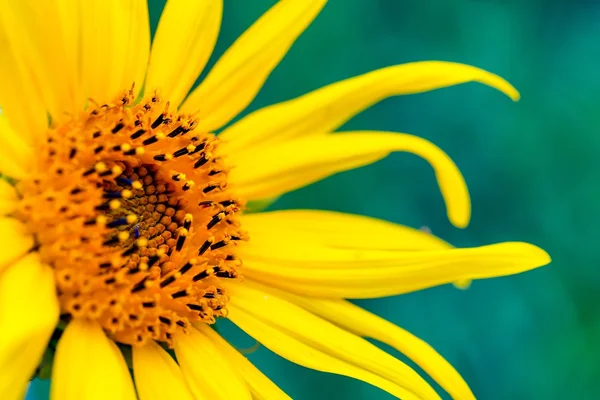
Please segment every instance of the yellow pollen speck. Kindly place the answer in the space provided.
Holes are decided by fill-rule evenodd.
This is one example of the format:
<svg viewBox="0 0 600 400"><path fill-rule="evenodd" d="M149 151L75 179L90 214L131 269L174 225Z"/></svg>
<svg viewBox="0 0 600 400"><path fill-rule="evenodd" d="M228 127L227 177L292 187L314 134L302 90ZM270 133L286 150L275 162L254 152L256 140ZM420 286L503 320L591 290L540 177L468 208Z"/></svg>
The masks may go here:
<svg viewBox="0 0 600 400"><path fill-rule="evenodd" d="M125 143L121 145L121 150L124 151L129 151L131 149L131 145L127 144L129 143Z"/></svg>
<svg viewBox="0 0 600 400"><path fill-rule="evenodd" d="M193 265L197 264L198 261L197 258L191 258L189 261L190 264Z"/></svg>
<svg viewBox="0 0 600 400"><path fill-rule="evenodd" d="M132 197L133 194L131 190L127 189L126 189L121 192L121 196L124 198L128 198Z"/></svg>
<svg viewBox="0 0 600 400"><path fill-rule="evenodd" d="M163 256L166 252L164 248L161 248L156 251L156 255L160 257L161 256Z"/></svg>
<svg viewBox="0 0 600 400"><path fill-rule="evenodd" d="M99 225L105 225L107 221L107 217L103 215L100 215L96 217L96 223Z"/></svg>
<svg viewBox="0 0 600 400"><path fill-rule="evenodd" d="M109 202L109 206L112 210L116 210L120 208L121 204L120 200L114 199Z"/></svg>
<svg viewBox="0 0 600 400"><path fill-rule="evenodd" d="M105 163L103 162L99 162L95 165L94 169L98 172L100 173L106 171L107 169L107 167Z"/></svg>
<svg viewBox="0 0 600 400"><path fill-rule="evenodd" d="M131 186L135 189L141 189L143 186L141 182L139 181L134 181Z"/></svg>
<svg viewBox="0 0 600 400"><path fill-rule="evenodd" d="M139 237L141 238L137 239L136 243L138 247L146 247L148 244L148 239L144 237Z"/></svg>
<svg viewBox="0 0 600 400"><path fill-rule="evenodd" d="M179 231L179 235L182 236L187 236L189 232L187 229L183 228Z"/></svg>
<svg viewBox="0 0 600 400"><path fill-rule="evenodd" d="M141 271L147 271L149 269L149 265L146 263L143 262L139 264L139 267Z"/></svg>
<svg viewBox="0 0 600 400"><path fill-rule="evenodd" d="M129 237L130 236L128 232L122 231L123 232L119 232L117 236L119 240L120 241L122 242L127 240Z"/></svg>
<svg viewBox="0 0 600 400"><path fill-rule="evenodd" d="M186 214L185 215L185 221L191 222L192 220L193 222L193 218L192 214L188 213Z"/></svg>
<svg viewBox="0 0 600 400"><path fill-rule="evenodd" d="M137 221L138 217L134 214L129 214L126 218L126 220L128 224L132 224Z"/></svg>
<svg viewBox="0 0 600 400"><path fill-rule="evenodd" d="M138 147L135 149L136 155L138 155L139 156L144 154L145 153L145 149L142 147Z"/></svg>
<svg viewBox="0 0 600 400"><path fill-rule="evenodd" d="M165 154L165 159L167 160L171 160L173 157L173 155L169 153Z"/></svg>
<svg viewBox="0 0 600 400"><path fill-rule="evenodd" d="M156 139L161 140L165 138L167 136L163 133L157 133L156 135Z"/></svg>
<svg viewBox="0 0 600 400"><path fill-rule="evenodd" d="M122 174L123 170L123 168L117 165L116 164L111 170L114 175L118 175Z"/></svg>
<svg viewBox="0 0 600 400"><path fill-rule="evenodd" d="M189 151L187 152L191 152L195 150L196 146L192 144L189 145L185 148Z"/></svg>

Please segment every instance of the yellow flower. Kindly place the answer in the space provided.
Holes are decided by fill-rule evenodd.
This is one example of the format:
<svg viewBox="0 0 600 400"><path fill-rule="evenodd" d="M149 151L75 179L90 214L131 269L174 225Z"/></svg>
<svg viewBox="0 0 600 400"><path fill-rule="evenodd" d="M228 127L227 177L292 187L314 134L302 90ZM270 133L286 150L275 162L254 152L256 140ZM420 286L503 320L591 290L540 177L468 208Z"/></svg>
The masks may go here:
<svg viewBox="0 0 600 400"><path fill-rule="evenodd" d="M39 1L2 0L0 18L0 106L0 171L7 179L0 179L0 398L21 398L44 353L54 348L51 399L283 399L289 397L210 327L217 317L226 317L277 354L308 368L349 376L369 383L403 399L438 399L436 392L410 367L362 338L371 337L391 345L416 362L455 399L474 398L459 374L432 348L409 333L343 299L389 296L443 284L518 273L549 263L548 254L531 244L512 242L458 250L425 232L366 217L314 210L294 210L244 214L245 202L270 199L341 171L372 163L396 151L412 152L426 159L434 168L452 223L462 228L469 223L470 203L463 177L448 156L426 140L405 134L384 132L332 132L357 113L388 96L417 93L470 81L485 83L517 100L518 92L502 78L474 67L448 62L428 61L388 67L322 88L305 96L259 110L227 126L253 99L273 69L322 8L326 0L280 0L229 48L199 86L188 93L210 56L220 28L223 0L168 0L151 47L147 0ZM131 350L133 381L121 351Z"/></svg>

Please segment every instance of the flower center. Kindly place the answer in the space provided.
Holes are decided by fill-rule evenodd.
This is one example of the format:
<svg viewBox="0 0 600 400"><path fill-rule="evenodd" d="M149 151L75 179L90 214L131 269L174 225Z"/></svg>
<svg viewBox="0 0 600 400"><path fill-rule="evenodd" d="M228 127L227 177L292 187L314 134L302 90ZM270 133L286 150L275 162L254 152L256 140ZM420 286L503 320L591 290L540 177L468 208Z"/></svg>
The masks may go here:
<svg viewBox="0 0 600 400"><path fill-rule="evenodd" d="M241 262L234 256L235 242L246 238L234 214L243 206L227 186L227 169L218 153L218 139L212 134L196 131L196 119L168 111L170 106L155 95L137 104L133 104L133 91L128 91L113 104L93 105L85 112L50 130L45 144L40 149L35 170L28 179L18 182L17 188L21 195L18 217L25 222L35 236L42 260L54 269L63 318L75 317L96 320L116 340L124 344L140 345L151 339L170 343L174 332L185 329L193 322L214 323L215 317L226 315L227 296L220 284L220 278L237 278L236 268Z"/></svg>

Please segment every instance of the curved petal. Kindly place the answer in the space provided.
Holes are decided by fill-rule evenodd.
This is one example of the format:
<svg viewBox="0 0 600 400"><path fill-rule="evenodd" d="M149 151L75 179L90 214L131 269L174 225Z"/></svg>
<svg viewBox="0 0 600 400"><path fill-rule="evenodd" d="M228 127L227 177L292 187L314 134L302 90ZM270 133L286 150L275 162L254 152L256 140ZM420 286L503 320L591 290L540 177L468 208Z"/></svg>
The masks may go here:
<svg viewBox="0 0 600 400"><path fill-rule="evenodd" d="M297 98L261 109L252 113L223 131L220 136L225 141L229 142L226 146L228 152L247 151L249 147L257 148L307 136L317 135L335 130L355 115L384 99L391 96L419 93L472 81L483 83L503 92L514 100L518 100L519 96L517 90L501 77L478 68L458 63L438 61L422 61L387 67L332 84Z"/></svg>
<svg viewBox="0 0 600 400"><path fill-rule="evenodd" d="M283 210L242 215L242 225L250 234L253 243L268 243L272 241L281 241L282 235L286 242L300 241L304 243L309 242L315 242L320 245L334 248L363 250L423 250L446 249L452 246L433 235L419 230L370 217L331 211L313 210Z"/></svg>
<svg viewBox="0 0 600 400"><path fill-rule="evenodd" d="M102 329L97 323L80 319L74 319L68 324L59 341L57 346L52 373L51 400L102 400L106 399L123 400L135 400L136 396L134 387L125 361L120 351L112 340L107 337Z"/></svg>
<svg viewBox="0 0 600 400"><path fill-rule="evenodd" d="M42 265L37 255L33 254L19 260L0 275L0 371L0 391L3 400L21 399L30 379L39 363L58 320L59 314L59 307L56 295L53 271L47 265Z"/></svg>
<svg viewBox="0 0 600 400"><path fill-rule="evenodd" d="M240 256L244 261L244 275L255 280L296 293L319 297L336 298L369 298L396 295L465 279L481 279L516 274L548 264L551 260L545 251L531 244L519 242L508 242L472 248L425 251L375 251L331 248L303 242L286 243L282 240L258 244L251 242L240 248Z"/></svg>
<svg viewBox="0 0 600 400"><path fill-rule="evenodd" d="M295 41L320 12L327 0L280 0L248 29L236 41L217 62L204 81L190 95L181 108L181 112L199 114L199 128L210 131L220 128L227 123L246 107L255 97L271 72L278 64Z"/></svg>
<svg viewBox="0 0 600 400"><path fill-rule="evenodd" d="M22 135L18 135L11 127L5 115L0 114L0 172L4 173L9 176L17 178L24 178L31 167L32 160L35 160L33 148L24 139Z"/></svg>
<svg viewBox="0 0 600 400"><path fill-rule="evenodd" d="M223 6L223 0L169 0L163 10L153 42L148 69L146 88L151 91L160 88L160 94L174 106L178 107L186 96L205 66L214 48L220 30Z"/></svg>
<svg viewBox="0 0 600 400"><path fill-rule="evenodd" d="M0 253L0 273L4 267L5 267L16 261L27 253L33 246L33 236L27 232L25 225L13 218L5 217L0 217L0 243L2 243L2 250Z"/></svg>
<svg viewBox="0 0 600 400"><path fill-rule="evenodd" d="M174 346L177 358L184 377L192 393L196 398L217 399L228 399L251 400L251 394L243 378L227 357L223 356L213 342L193 327L187 334L181 333L174 336ZM207 360L210 360L210 369L207 369Z"/></svg>
<svg viewBox="0 0 600 400"><path fill-rule="evenodd" d="M153 341L151 341L143 347L137 346L132 346L133 370L138 396L140 400L163 400L167 399L188 400L194 400L183 378L180 368L172 357L163 348Z"/></svg>
<svg viewBox="0 0 600 400"><path fill-rule="evenodd" d="M86 88L86 95L94 101L103 104L112 100L123 91L130 88L134 81L137 92L141 89L147 66L150 42L150 33L147 0L88 0L81 6L82 78Z"/></svg>
<svg viewBox="0 0 600 400"><path fill-rule="evenodd" d="M445 200L449 219L456 227L466 227L470 218L470 200L467 188L462 175L451 159L440 149L425 139L406 134L372 131L359 131L299 139L245 153L234 159L235 165L230 174L230 180L237 185L237 190L240 195L249 200L274 197L304 186L339 172L359 167L383 158L392 152L400 151L413 153L427 160L434 168L440 189Z"/></svg>
<svg viewBox="0 0 600 400"><path fill-rule="evenodd" d="M239 371L250 388L253 399L262 400L288 400L291 398L286 394L257 368L244 356L234 348L214 330L206 324L198 324L197 329L209 340L213 342L215 346L230 363Z"/></svg>
<svg viewBox="0 0 600 400"><path fill-rule="evenodd" d="M9 40L1 14L0 16L0 58L0 103L0 112L3 118L9 119L11 125L28 143L33 144L37 142L45 132L48 125L47 112L42 98L31 75L23 61L16 57L16 53L12 49L13 44Z"/></svg>
<svg viewBox="0 0 600 400"><path fill-rule="evenodd" d="M300 305L335 324L361 336L370 337L392 346L412 360L437 382L442 388L448 392L453 399L467 400L475 398L467 384L457 371L438 353L427 343L403 329L345 300L332 300L311 298L296 296L294 297L301 300Z"/></svg>
<svg viewBox="0 0 600 400"><path fill-rule="evenodd" d="M9 44L17 59L25 66L36 89L41 93L46 108L55 120L61 119L64 112L73 114L81 111L85 103L85 98L79 69L80 45L80 10L70 2L58 0L37 1L33 0L14 1L2 0L1 4L0 23L9 40ZM12 115L9 115L12 124Z"/></svg>
<svg viewBox="0 0 600 400"><path fill-rule="evenodd" d="M275 289L271 287L267 288L259 284L251 282L252 287L272 292L278 296L298 305L310 312L328 320L344 329L364 337L370 337L392 346L412 360L427 373L444 389L455 399L474 399L474 395L460 374L440 355L428 344L405 330L368 311L345 300L313 298ZM246 280L245 285L249 284Z"/></svg>
<svg viewBox="0 0 600 400"><path fill-rule="evenodd" d="M229 306L229 317L233 322L267 347L291 361L310 368L349 376L365 381L402 398L439 399L438 395L419 375L408 366L365 340L330 323L301 308L270 293L256 288L249 281L243 284L231 283L227 286L231 294L231 300ZM373 375L382 381L373 381ZM312 362L305 358L311 356ZM364 375L360 372L369 373Z"/></svg>
<svg viewBox="0 0 600 400"><path fill-rule="evenodd" d="M11 213L16 209L18 200L17 193L13 185L9 183L4 179L0 176L0 217Z"/></svg>

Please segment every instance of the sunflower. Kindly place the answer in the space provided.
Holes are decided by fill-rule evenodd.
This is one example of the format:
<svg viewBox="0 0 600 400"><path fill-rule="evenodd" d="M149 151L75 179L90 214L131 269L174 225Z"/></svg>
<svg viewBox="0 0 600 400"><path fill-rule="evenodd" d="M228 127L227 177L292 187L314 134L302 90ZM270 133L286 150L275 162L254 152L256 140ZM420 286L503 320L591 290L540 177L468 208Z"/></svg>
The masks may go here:
<svg viewBox="0 0 600 400"><path fill-rule="evenodd" d="M414 361L456 399L471 399L474 395L453 367L424 342L396 326L345 300L396 295L443 284L519 273L549 263L548 254L533 245L516 241L460 250L423 231L362 216L310 209L248 213L248 202L266 201L331 175L378 161L392 152L403 151L421 156L433 166L452 224L465 228L470 218L470 199L460 171L444 152L426 140L406 134L370 131L332 133L349 118L386 97L427 91L470 81L482 82L517 100L518 92L502 78L474 67L450 62L430 61L391 66L330 85L303 96L253 112L235 123L230 122L251 103L272 70L324 6L325 0L280 0L235 41L196 88L192 88L212 52L220 28L223 0L168 0L151 44L147 0L35 1L3 0L0 27L1 46L0 194L0 398L20 399L37 370L51 367L51 399L281 399L290 398L212 328L217 318L227 318L273 352L305 367L360 379L402 399L438 399L438 394L414 369L362 338L370 337L393 346Z"/></svg>

